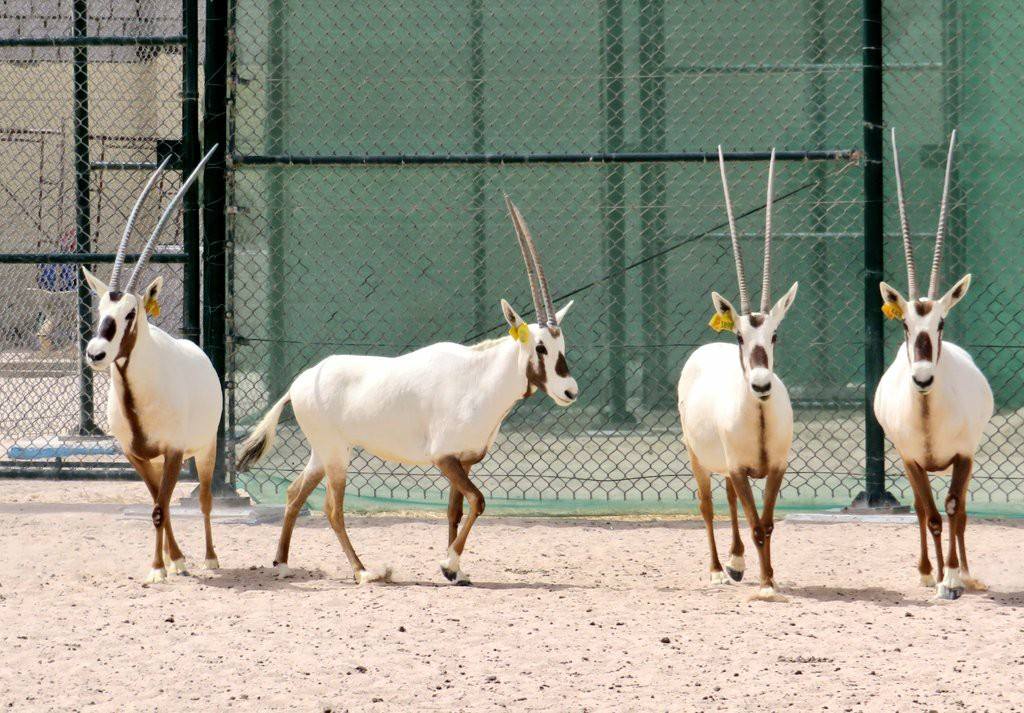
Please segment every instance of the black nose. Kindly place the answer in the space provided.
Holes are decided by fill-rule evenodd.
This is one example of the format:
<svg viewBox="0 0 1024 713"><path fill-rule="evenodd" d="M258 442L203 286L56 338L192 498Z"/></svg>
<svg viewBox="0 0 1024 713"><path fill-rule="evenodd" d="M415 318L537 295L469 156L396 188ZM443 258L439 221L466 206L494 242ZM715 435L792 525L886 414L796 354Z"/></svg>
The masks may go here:
<svg viewBox="0 0 1024 713"><path fill-rule="evenodd" d="M912 377L914 382L919 388L924 389L929 387L933 384L934 380L934 376L930 376L924 380L919 380L915 377Z"/></svg>
<svg viewBox="0 0 1024 713"><path fill-rule="evenodd" d="M105 352L101 352L97 354L89 354L88 356L91 361L96 362L101 360L106 356Z"/></svg>
<svg viewBox="0 0 1024 713"><path fill-rule="evenodd" d="M566 398L571 401L577 398L578 393L568 389L563 392Z"/></svg>
<svg viewBox="0 0 1024 713"><path fill-rule="evenodd" d="M756 384L751 384L751 388L756 392L762 394L767 393L771 388L771 383L769 382L762 385Z"/></svg>

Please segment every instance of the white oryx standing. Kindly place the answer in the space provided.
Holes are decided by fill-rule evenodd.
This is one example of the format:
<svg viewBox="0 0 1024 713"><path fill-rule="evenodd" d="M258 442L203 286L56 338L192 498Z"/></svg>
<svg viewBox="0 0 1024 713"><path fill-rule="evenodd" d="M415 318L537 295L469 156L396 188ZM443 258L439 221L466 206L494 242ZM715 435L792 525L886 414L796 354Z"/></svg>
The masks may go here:
<svg viewBox="0 0 1024 713"><path fill-rule="evenodd" d="M538 321L528 325L504 299L500 303L511 335L470 346L448 343L434 344L398 357L335 355L300 374L286 393L263 418L241 448L238 470L248 469L271 449L278 421L286 404L291 401L296 420L310 443L311 455L303 473L288 487L286 512L274 563L279 576L287 576L290 540L296 519L310 493L326 475L327 493L324 509L352 568L357 584L386 579L391 573L388 568L366 569L353 547L345 529L343 501L351 449L357 446L385 460L414 465L434 464L450 482L448 554L441 566L445 578L458 584L469 583L459 564L470 529L485 507L485 497L469 478L470 467L482 460L494 441L503 420L515 404L540 388L559 406L569 406L579 395L565 358L565 338L560 323L572 302L556 313L532 237L517 207L505 198L526 267ZM464 497L469 502L470 514L459 531Z"/></svg>
<svg viewBox="0 0 1024 713"><path fill-rule="evenodd" d="M194 458L200 482L200 504L205 519L206 567L219 567L213 545L210 518L212 503L211 487L216 451L216 436L222 408L222 396L217 374L204 352L191 341L174 338L148 321L147 314L159 315L158 298L164 278L158 276L140 293L135 292L160 234L183 196L213 154L209 151L168 204L149 238L128 281L121 287L126 248L139 210L169 160L163 162L149 180L130 213L117 253L108 286L84 267L82 272L91 288L99 297L98 328L85 349L88 364L95 370L109 369L114 392L109 395L107 410L109 428L129 460L148 487L154 502L155 551L147 583L164 582L168 569L179 574L187 574L186 561L173 536L168 505L184 459ZM170 561L165 569L164 554Z"/></svg>
<svg viewBox="0 0 1024 713"><path fill-rule="evenodd" d="M951 134L928 295L919 297L894 130L892 140L901 230L908 275L908 300L886 282L880 282L883 310L890 319L901 319L906 337L878 385L874 400L874 414L901 456L913 491L920 530L919 572L923 586L936 585L928 555L927 530L932 534L939 568L938 598L954 600L960 597L966 587L980 591L988 588L969 574L964 538L967 520L966 499L976 451L985 428L993 413L993 394L986 379L965 349L942 339L946 314L966 295L972 275L963 276L945 295L938 296L940 270L948 211L948 199L956 131ZM945 504L950 526L950 541L944 569L941 548L942 520L935 503L927 474L953 472Z"/></svg>
<svg viewBox="0 0 1024 713"><path fill-rule="evenodd" d="M760 588L756 599L782 600L776 593L770 551L775 502L787 465L793 430L793 416L787 389L773 371L773 354L778 328L797 293L797 283L770 309L771 218L775 151L771 157L769 169L761 303L759 312L751 312L742 260L730 198L722 149L719 145L719 162L740 295L740 312L717 292L711 292L715 312L710 325L718 331L729 330L736 335L737 345L714 343L699 347L684 364L678 386L678 402L683 437L696 481L710 548L710 580L715 585L729 582L719 560L714 536L710 473L724 475L732 523L732 542L730 562L726 569L733 580L741 580L745 569L744 548L738 528L737 497L742 504L760 560ZM749 478L765 478L764 507L759 517Z"/></svg>

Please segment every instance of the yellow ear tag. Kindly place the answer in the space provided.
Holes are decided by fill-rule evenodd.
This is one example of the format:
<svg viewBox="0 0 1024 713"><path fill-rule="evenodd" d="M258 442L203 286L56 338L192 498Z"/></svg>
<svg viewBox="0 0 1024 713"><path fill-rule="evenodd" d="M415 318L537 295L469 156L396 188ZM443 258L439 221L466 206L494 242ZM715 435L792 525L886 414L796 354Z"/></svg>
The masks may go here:
<svg viewBox="0 0 1024 713"><path fill-rule="evenodd" d="M528 342L530 334L529 329L527 324L523 323L516 327L511 327L509 330L509 334L512 338L525 344Z"/></svg>
<svg viewBox="0 0 1024 713"><path fill-rule="evenodd" d="M726 331L731 331L735 326L733 321L728 315L724 315L716 311L709 322L710 327L717 332Z"/></svg>
<svg viewBox="0 0 1024 713"><path fill-rule="evenodd" d="M890 320L902 320L904 316L899 304L895 302L888 302L888 301L883 304L882 309L883 314Z"/></svg>
<svg viewBox="0 0 1024 713"><path fill-rule="evenodd" d="M150 297L145 301L144 308L150 318L156 318L160 316L161 310L158 300L154 297Z"/></svg>

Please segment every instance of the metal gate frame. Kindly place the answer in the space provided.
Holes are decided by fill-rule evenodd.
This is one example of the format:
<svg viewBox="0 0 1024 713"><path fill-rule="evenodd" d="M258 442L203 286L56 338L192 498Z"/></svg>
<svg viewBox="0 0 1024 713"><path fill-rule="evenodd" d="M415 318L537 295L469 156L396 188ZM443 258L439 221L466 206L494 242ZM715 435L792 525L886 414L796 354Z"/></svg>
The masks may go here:
<svg viewBox="0 0 1024 713"><path fill-rule="evenodd" d="M90 159L88 54L91 47L182 47L181 110L181 140L178 146L158 145L154 153L172 152L179 154L171 167L189 173L199 160L198 113L198 0L182 0L182 33L177 35L158 36L88 35L88 0L72 0L72 37L0 38L0 47L72 47L72 76L75 230L75 252L0 254L0 264L75 264L95 269L96 263L113 263L114 253L93 253L90 196L94 171L153 171L164 156L156 156L150 162L97 162ZM183 197L183 251L179 253L159 253L153 256L152 262L183 264L183 335L198 344L200 333L200 298L199 189L194 185ZM90 479L135 478L135 472L123 464L67 463L58 457L51 461L28 464L0 462L0 477L20 477ZM79 420L78 435L95 435L100 433L94 419L93 372L80 360ZM80 355L91 334L93 301L89 287L80 280L78 286L77 330ZM128 255L128 261L136 259L138 255Z"/></svg>

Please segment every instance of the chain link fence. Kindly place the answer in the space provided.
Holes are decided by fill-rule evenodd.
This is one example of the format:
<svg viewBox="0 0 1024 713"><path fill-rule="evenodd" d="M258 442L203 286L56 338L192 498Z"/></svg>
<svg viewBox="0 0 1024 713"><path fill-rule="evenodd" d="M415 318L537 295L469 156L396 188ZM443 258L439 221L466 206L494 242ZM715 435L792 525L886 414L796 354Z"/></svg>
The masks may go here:
<svg viewBox="0 0 1024 713"><path fill-rule="evenodd" d="M117 444L106 435L107 374L87 370L80 356L81 341L92 333L94 302L79 274L85 264L105 280L128 214L158 158L174 152L180 157L183 140L184 6L179 2L144 0L140 2L65 0L6 0L0 4L0 230L0 474L21 476L134 477ZM175 226L165 231L156 261L166 278L160 327L180 336L183 325L185 237L180 215ZM141 213L130 252L137 251L179 183L178 168L166 173Z"/></svg>
<svg viewBox="0 0 1024 713"><path fill-rule="evenodd" d="M790 504L848 503L863 487L865 463L864 201L863 146L861 2L821 0L766 6L639 0L584 3L410 2L337 7L266 0L238 0L234 7L232 287L231 426L240 436L302 370L332 353L397 354L438 340L465 342L502 333L498 298L529 306L528 287L500 197L512 194L537 236L556 295L577 299L566 326L570 363L583 391L577 406L561 411L537 396L514 409L490 455L473 470L491 500L525 501L533 507L656 509L695 499L675 407L675 382L687 354L709 339L710 289L736 294L717 168L695 156L722 144L727 152L765 152L773 146L803 159L779 163L774 285L802 284L796 308L781 330L776 367L795 399L795 440L783 498ZM1005 35L994 19L1010 9L989 2L966 27L958 2L918 1L885 11L885 111L906 146L912 217L924 261L936 220L943 144L952 125L962 129L948 273L975 271L975 289L950 322L948 337L967 345L992 382L1000 408L978 461L974 501L1016 507L1024 500L1020 479L1020 341L1009 327L1020 313L1020 258L1015 243L1004 137L1018 103L994 105L998 94L984 88L997 73L1011 83L1020 66L975 29ZM434 471L396 466L357 451L349 470L349 490L369 499L443 500L444 482ZM767 163L742 159L728 166L748 261L760 258ZM278 498L309 455L295 422L286 423L271 459L242 482L264 498ZM901 285L894 202L886 185L885 273ZM893 453L886 454L889 489L906 503L909 492ZM900 335L888 332L884 349L888 361Z"/></svg>
<svg viewBox="0 0 1024 713"><path fill-rule="evenodd" d="M531 3L421 0L333 6L299 0L237 0L230 4L227 343L227 434L240 439L298 373L331 353L397 354L437 341L471 342L503 333L500 297L526 312L530 292L501 198L508 191L535 231L558 301L577 300L565 324L571 365L583 397L565 411L536 396L513 409L491 454L473 472L491 502L545 509L658 510L690 505L695 497L675 409L675 382L692 349L718 337L707 329L711 289L736 296L720 184L710 153L723 144L749 270L759 263L768 149L783 151L776 182L774 283L779 291L799 279L801 294L780 335L776 367L795 400L795 437L783 501L789 505L846 504L865 487L865 354L892 358L901 336L887 324L884 342L867 344L865 292L865 167L864 71L862 2L830 0L765 5L647 0ZM124 469L123 458L102 432L107 383L81 370L77 342L88 319L73 266L88 252L103 265L150 165L193 135L183 130L185 50L199 39L183 31L186 4L8 0L0 5L0 186L6 195L0 203L0 467L10 472ZM993 385L998 409L978 457L972 499L978 507L1017 512L1024 503L1022 421L1021 263L1015 193L1023 181L1015 157L1022 147L1022 9L1003 0L967 5L951 0L916 0L883 8L884 124L897 127L905 159L911 224L925 265L936 221L945 142L952 127L960 130L946 278L974 272L971 294L951 316L946 336L969 349ZM442 501L445 482L431 470L395 466L356 451L348 483L355 496L406 503ZM196 255L187 218L165 236L163 271L172 297L159 323L170 331L195 337L197 292L183 274ZM273 455L237 483L259 499L278 500L309 454L295 423L285 420ZM889 147L884 154L884 276L903 286ZM910 495L894 452L883 454L889 490L905 503ZM154 200L138 232L159 214Z"/></svg>

